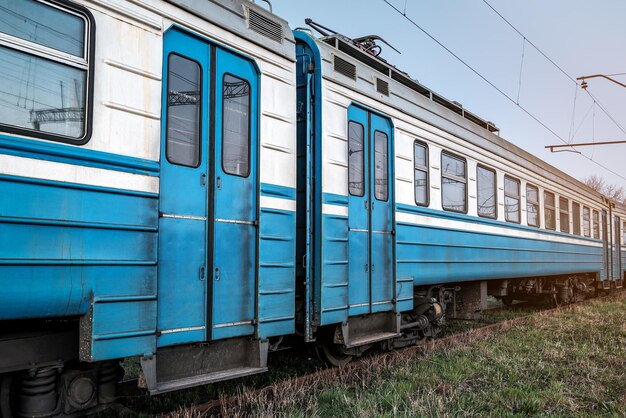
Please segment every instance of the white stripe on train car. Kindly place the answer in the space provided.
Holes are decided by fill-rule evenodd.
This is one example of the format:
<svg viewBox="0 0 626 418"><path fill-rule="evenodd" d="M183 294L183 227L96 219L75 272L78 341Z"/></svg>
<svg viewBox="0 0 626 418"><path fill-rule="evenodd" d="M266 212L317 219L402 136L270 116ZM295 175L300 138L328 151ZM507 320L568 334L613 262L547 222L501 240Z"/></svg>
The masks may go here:
<svg viewBox="0 0 626 418"><path fill-rule="evenodd" d="M483 233L495 235L512 236L522 238L588 246L599 247L603 246L603 242L598 242L557 235L543 233L511 228L502 226L488 225L429 216L405 213L397 211L396 214L396 221L401 222L418 225L448 228L465 231Z"/></svg>
<svg viewBox="0 0 626 418"><path fill-rule="evenodd" d="M266 196L260 196L260 204L261 208L275 209L279 210L290 211L296 212L296 200L278 198L274 197Z"/></svg>
<svg viewBox="0 0 626 418"><path fill-rule="evenodd" d="M346 206L342 206L330 204L323 204L322 207L322 213L325 214L329 215L348 216L348 207Z"/></svg>
<svg viewBox="0 0 626 418"><path fill-rule="evenodd" d="M159 177L122 172L118 171L35 159L0 154L0 174L11 176L15 176L93 186L159 194Z"/></svg>

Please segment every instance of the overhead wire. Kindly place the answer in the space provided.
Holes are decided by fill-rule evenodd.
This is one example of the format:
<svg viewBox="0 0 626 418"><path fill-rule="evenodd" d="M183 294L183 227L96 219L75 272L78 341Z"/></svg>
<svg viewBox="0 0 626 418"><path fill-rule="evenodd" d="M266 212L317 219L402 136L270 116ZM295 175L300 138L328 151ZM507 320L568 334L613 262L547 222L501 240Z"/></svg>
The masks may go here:
<svg viewBox="0 0 626 418"><path fill-rule="evenodd" d="M385 3L442 48L455 58L477 76L507 99L521 110L527 115L562 142L569 145L568 141L550 127L544 122L520 104L512 97L497 86L469 64L407 15L388 0L381 0ZM577 81L568 74L557 64L540 50L498 12L484 0L482 0L514 29L519 34L525 38L528 43L536 49L564 74L578 85ZM598 166L626 181L626 177L605 166L586 155L581 153L581 155ZM615 122L626 134L626 131L617 122L605 109L599 102L597 106L602 109L613 122ZM585 89L590 96L592 94ZM593 100L597 100L592 96Z"/></svg>

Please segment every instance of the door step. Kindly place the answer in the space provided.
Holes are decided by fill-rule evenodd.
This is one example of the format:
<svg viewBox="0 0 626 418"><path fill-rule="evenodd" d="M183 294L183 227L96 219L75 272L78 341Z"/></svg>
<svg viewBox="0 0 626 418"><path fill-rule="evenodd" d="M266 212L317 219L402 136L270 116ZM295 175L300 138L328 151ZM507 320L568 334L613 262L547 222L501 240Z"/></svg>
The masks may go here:
<svg viewBox="0 0 626 418"><path fill-rule="evenodd" d="M391 311L389 312L382 312L370 315L358 317L351 317L348 322L343 324L341 330L341 339L344 341L334 341L338 343L343 342L346 348L351 348L386 340L400 336L400 315Z"/></svg>
<svg viewBox="0 0 626 418"><path fill-rule="evenodd" d="M157 383L156 389L150 390L150 394L153 395L183 389L200 385L208 384L265 372L268 370L266 367L262 368L242 367L233 369L221 371L175 380L168 381L163 383Z"/></svg>
<svg viewBox="0 0 626 418"><path fill-rule="evenodd" d="M267 371L267 364L268 342L242 337L216 341L205 344L182 345L157 350L155 355L145 356L141 359L141 363L143 375L140 379L140 385L147 388L151 395L242 377Z"/></svg>

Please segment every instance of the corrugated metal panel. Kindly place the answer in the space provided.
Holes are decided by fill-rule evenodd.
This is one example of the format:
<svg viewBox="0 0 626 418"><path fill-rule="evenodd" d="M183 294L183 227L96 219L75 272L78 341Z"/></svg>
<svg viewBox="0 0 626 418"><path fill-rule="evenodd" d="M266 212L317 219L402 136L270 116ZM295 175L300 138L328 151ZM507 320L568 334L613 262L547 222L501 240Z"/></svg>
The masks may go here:
<svg viewBox="0 0 626 418"><path fill-rule="evenodd" d="M389 96L389 83L381 79L377 78L376 81L377 92L378 92L387 96Z"/></svg>
<svg viewBox="0 0 626 418"><path fill-rule="evenodd" d="M252 9L248 9L248 25L250 29L264 36L277 42L282 43L283 35L283 29L281 24L271 19Z"/></svg>
<svg viewBox="0 0 626 418"><path fill-rule="evenodd" d="M334 58L334 70L339 73L354 80L357 78L356 67L355 65L335 55Z"/></svg>

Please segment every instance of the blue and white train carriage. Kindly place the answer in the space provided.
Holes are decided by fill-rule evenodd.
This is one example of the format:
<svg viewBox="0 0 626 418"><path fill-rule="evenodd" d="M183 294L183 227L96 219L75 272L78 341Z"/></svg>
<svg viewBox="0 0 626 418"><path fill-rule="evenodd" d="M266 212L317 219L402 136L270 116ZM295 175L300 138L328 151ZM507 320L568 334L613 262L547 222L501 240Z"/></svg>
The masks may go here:
<svg viewBox="0 0 626 418"><path fill-rule="evenodd" d="M619 258L626 238L619 229L626 217L615 205L578 181L499 137L497 127L433 92L374 55L373 37L352 40L338 34L328 34L316 40L308 31L296 31L298 66L298 172L298 251L306 262L297 271L307 285L303 302L307 320L303 331L308 341L322 336L323 352L332 363L340 364L378 340L389 346L403 345L432 334L445 310L461 316L470 316L484 307L487 293L502 298L506 301L547 296L559 304L583 297L595 288L622 287L625 265Z"/></svg>
<svg viewBox="0 0 626 418"><path fill-rule="evenodd" d="M295 332L295 291L296 127L295 42L286 22L250 1L163 0L21 0L0 4L0 251L0 363L2 415L45 416L87 410L112 400L120 358L141 355L147 385L152 393L264 371L269 338ZM63 382L59 391L53 381Z"/></svg>
<svg viewBox="0 0 626 418"><path fill-rule="evenodd" d="M496 127L433 92L373 55L375 38L352 40L336 34L317 38L302 29L292 33L285 21L248 0L19 0L0 5L0 416L56 416L90 412L114 400L120 358L140 356L145 387L153 394L265 371L268 354L288 335L319 345L321 354L332 364L342 364L377 343L390 348L414 343L435 333L446 314L460 316L480 310L487 293L509 300L549 296L557 302L568 302L598 288L622 287L626 262L626 210L494 134Z"/></svg>

